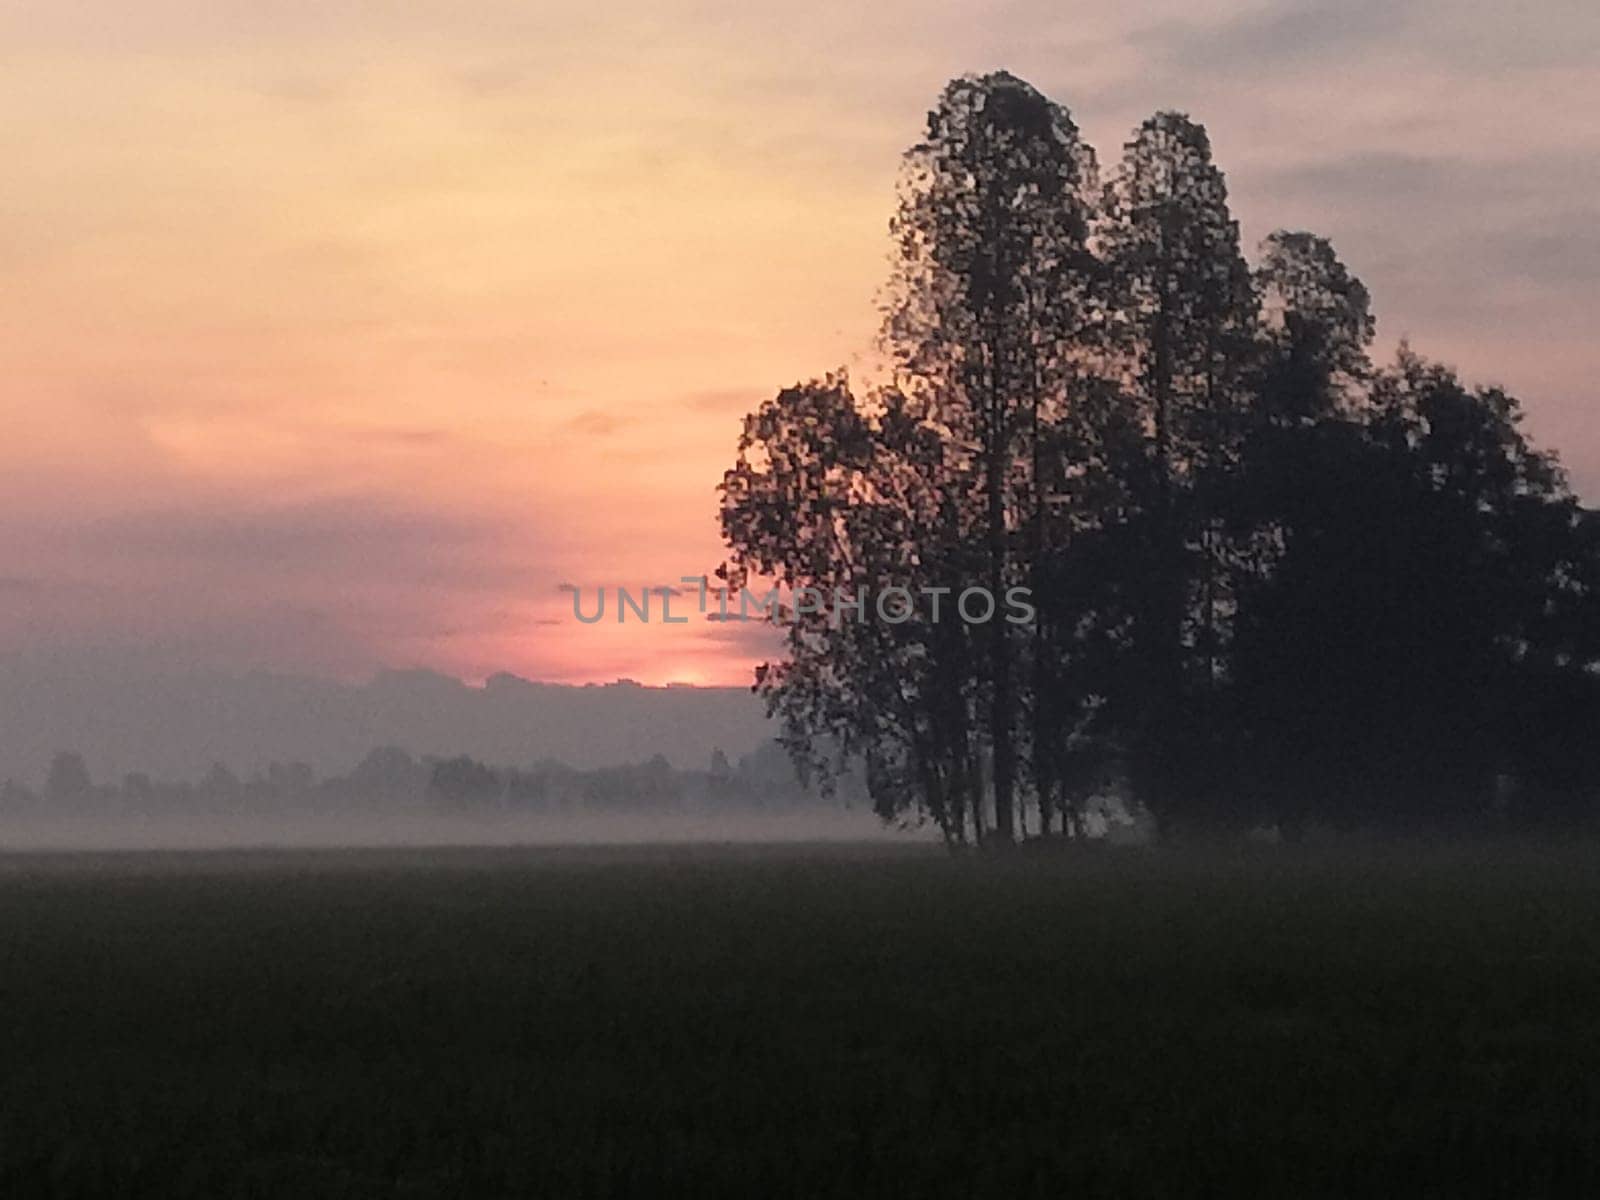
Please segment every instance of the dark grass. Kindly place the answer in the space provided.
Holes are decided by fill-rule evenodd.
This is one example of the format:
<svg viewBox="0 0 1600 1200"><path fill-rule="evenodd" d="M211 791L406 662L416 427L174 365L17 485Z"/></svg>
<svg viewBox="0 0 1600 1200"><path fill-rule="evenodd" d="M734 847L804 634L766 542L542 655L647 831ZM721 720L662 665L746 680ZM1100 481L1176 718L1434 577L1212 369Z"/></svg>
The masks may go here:
<svg viewBox="0 0 1600 1200"><path fill-rule="evenodd" d="M862 1196L1600 1196L1600 850L1521 847L1362 851L1111 852L963 862L920 850L824 848L50 856L0 858L0 1197Z"/></svg>

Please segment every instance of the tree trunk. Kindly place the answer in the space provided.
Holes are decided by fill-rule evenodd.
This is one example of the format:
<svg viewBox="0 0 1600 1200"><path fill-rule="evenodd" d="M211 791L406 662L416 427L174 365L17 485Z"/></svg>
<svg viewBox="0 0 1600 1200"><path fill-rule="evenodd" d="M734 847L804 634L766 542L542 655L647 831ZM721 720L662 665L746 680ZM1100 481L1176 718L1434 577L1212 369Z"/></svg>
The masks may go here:
<svg viewBox="0 0 1600 1200"><path fill-rule="evenodd" d="M995 803L995 836L1001 843L1014 841L1015 751L1013 741L1015 699L1011 674L1011 648L1007 623L1000 614L999 607L1004 588L1005 570L1004 439L1001 435L1000 415L997 411L990 432L988 483L989 539L989 590L997 609L991 618L991 671L993 688L989 729L993 760L993 783Z"/></svg>

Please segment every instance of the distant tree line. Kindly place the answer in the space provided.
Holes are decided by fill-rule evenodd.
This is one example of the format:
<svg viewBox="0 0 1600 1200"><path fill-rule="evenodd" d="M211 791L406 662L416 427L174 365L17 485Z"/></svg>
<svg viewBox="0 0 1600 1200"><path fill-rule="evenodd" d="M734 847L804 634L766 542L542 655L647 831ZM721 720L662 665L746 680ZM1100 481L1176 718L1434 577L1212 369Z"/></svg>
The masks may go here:
<svg viewBox="0 0 1600 1200"><path fill-rule="evenodd" d="M158 781L143 773L127 773L118 783L96 783L79 753L62 752L54 756L41 790L9 779L0 784L0 833L6 821L118 816L265 815L304 812L430 812L438 814L543 813L787 811L836 803L801 785L784 750L774 741L732 762L718 749L704 769L676 769L660 754L644 763L581 770L551 759L525 767L494 767L469 757L416 757L397 747L376 748L348 773L321 779L304 763L275 764L244 779L220 762L197 781Z"/></svg>
<svg viewBox="0 0 1600 1200"><path fill-rule="evenodd" d="M1032 588L1036 622L934 620L923 606L902 622L836 620L830 611L786 613L784 659L759 668L756 683L798 764L826 780L841 760L859 760L879 813L930 819L955 845L1083 833L1090 799L1120 789L1172 832L1274 825L1291 836L1309 825L1439 827L1492 820L1569 822L1593 816L1600 791L1600 523L1571 493L1554 456L1528 444L1517 400L1500 389L1471 387L1403 345L1391 366L1373 366L1370 296L1322 236L1278 231L1247 262L1204 127L1170 111L1144 121L1105 176L1066 109L1004 72L951 82L903 164L881 338L889 378L859 395L843 371L785 389L748 416L720 497L730 590L768 582L827 593Z"/></svg>

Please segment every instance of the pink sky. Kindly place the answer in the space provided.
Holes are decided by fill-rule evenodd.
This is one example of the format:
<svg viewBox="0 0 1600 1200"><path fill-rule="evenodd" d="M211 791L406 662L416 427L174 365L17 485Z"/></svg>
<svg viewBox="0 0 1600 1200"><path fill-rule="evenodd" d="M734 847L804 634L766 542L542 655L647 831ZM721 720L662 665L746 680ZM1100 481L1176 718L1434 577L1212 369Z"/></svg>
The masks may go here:
<svg viewBox="0 0 1600 1200"><path fill-rule="evenodd" d="M1590 0L1511 6L1455 0L1269 0L1265 3L627 4L283 2L0 3L1 262L0 649L142 647L186 663L360 676L381 665L428 666L478 679L499 669L541 679L744 682L760 649L745 631L709 626L578 626L560 584L653 586L717 564L714 491L746 409L780 386L868 355L898 156L948 76L1005 66L1066 103L1108 161L1137 121L1157 107L1182 107L1208 124L1250 245L1279 224L1327 233L1376 294L1382 354L1399 338L1523 396L1534 436L1560 448L1583 494L1600 496L1600 437L1589 412L1600 244L1600 21Z"/></svg>

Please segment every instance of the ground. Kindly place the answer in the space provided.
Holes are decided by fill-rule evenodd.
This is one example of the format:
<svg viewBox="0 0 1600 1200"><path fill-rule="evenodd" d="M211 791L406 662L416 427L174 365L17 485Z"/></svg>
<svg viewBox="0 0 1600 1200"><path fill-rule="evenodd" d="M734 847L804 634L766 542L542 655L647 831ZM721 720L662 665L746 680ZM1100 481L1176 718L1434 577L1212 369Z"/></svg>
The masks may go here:
<svg viewBox="0 0 1600 1200"><path fill-rule="evenodd" d="M0 1197L994 1196L1588 1196L1600 1189L1600 847L1411 847L1333 851L1261 846L1180 853L1155 848L963 861L920 846L0 856Z"/></svg>

